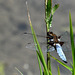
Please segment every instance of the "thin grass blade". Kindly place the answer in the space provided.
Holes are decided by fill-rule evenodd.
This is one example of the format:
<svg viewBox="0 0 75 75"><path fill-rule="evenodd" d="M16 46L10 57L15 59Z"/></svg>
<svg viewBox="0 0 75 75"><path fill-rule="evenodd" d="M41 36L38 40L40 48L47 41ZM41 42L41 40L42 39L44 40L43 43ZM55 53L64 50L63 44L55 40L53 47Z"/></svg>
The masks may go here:
<svg viewBox="0 0 75 75"><path fill-rule="evenodd" d="M49 69L49 75L52 75L52 73Z"/></svg>
<svg viewBox="0 0 75 75"><path fill-rule="evenodd" d="M32 25L29 12L28 7L29 6L27 6L28 16L31 29L33 37L34 43L35 43L36 51L36 52L39 52L39 54L38 54L40 59L43 63L43 66L47 73L47 75L49 75L47 68L47 67L43 54L38 41L34 30ZM27 1L26 4L27 5ZM36 46L36 44L37 44L37 45ZM38 51L37 50L38 48Z"/></svg>
<svg viewBox="0 0 75 75"><path fill-rule="evenodd" d="M59 4L55 4L55 5L52 9L52 16L58 8L59 6Z"/></svg>
<svg viewBox="0 0 75 75"><path fill-rule="evenodd" d="M43 69L43 75L46 75L47 74L44 68Z"/></svg>
<svg viewBox="0 0 75 75"><path fill-rule="evenodd" d="M39 63L40 75L43 75L42 70L41 64L40 61L40 57L38 53L38 51L36 51L37 53L38 63Z"/></svg>
<svg viewBox="0 0 75 75"><path fill-rule="evenodd" d="M75 75L75 52L74 39L73 32L72 23L71 14L69 10L69 16L70 28L70 33L71 45L72 53L73 65L73 74L71 75Z"/></svg>
<svg viewBox="0 0 75 75"><path fill-rule="evenodd" d="M52 24L53 16L55 12L59 6L59 4L57 4L52 8L52 12L49 20L49 27L47 28L50 28Z"/></svg>
<svg viewBox="0 0 75 75"><path fill-rule="evenodd" d="M5 68L4 64L0 62L0 75L5 75L4 69L5 71L4 67Z"/></svg>
<svg viewBox="0 0 75 75"><path fill-rule="evenodd" d="M23 75L23 74L16 66L15 69L22 75Z"/></svg>
<svg viewBox="0 0 75 75"><path fill-rule="evenodd" d="M52 7L52 0L47 0L47 6L46 10L47 18L49 18L51 13Z"/></svg>
<svg viewBox="0 0 75 75"><path fill-rule="evenodd" d="M60 75L60 70L58 65L58 75Z"/></svg>
<svg viewBox="0 0 75 75"><path fill-rule="evenodd" d="M60 61L54 57L50 55L51 57L63 66L72 72L72 68L71 68L67 65Z"/></svg>

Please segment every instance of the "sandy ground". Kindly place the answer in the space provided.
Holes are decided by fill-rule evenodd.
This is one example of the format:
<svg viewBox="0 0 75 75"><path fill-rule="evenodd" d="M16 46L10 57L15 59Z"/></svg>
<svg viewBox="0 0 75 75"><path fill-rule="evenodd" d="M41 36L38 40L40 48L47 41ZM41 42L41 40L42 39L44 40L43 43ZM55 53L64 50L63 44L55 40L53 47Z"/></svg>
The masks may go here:
<svg viewBox="0 0 75 75"><path fill-rule="evenodd" d="M25 5L26 0L0 0L0 62L4 63L5 69L5 75L21 75L20 72L19 74L15 68L16 67L25 75L40 75L38 62L37 59L36 52L26 48L26 46L28 42L32 42L32 36L30 35L25 35L22 33L27 32L31 32L28 20L27 14L26 3ZM75 0L54 0L56 1L52 3L54 3L58 2L60 5L60 6L56 12L53 18L52 29L52 31L59 35L64 32L67 31L69 32L69 10L71 11L72 17L73 26L74 32L75 34ZM44 20L44 0L27 0L28 2L29 9L33 26L36 33L37 34L41 35L45 35L46 33L46 28ZM69 71L59 64L54 60L52 58L52 71L53 75L57 75L57 65L59 65L60 69L61 75L71 75L71 73ZM69 52L65 52L68 62L67 66L68 65L71 66L70 63L71 59L72 61L71 55L71 51L67 51ZM51 53L55 57L60 59L56 53L55 51ZM43 39L40 39L40 41L43 41ZM45 57L46 59L46 55L44 52Z"/></svg>

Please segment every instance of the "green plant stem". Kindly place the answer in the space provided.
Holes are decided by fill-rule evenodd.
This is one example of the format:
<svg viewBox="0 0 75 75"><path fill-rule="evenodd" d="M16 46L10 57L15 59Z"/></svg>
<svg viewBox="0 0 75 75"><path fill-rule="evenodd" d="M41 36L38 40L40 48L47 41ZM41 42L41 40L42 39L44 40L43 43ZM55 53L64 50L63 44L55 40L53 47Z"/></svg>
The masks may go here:
<svg viewBox="0 0 75 75"><path fill-rule="evenodd" d="M47 22L47 14L48 12L47 12L47 4L48 4L48 0L45 0L45 23L46 23L46 33L49 32L48 26L49 27L49 23ZM51 63L50 62L52 61L50 60L50 52L47 52L47 69L48 69L48 72L51 71ZM52 8L52 0L51 0L51 8ZM48 46L47 46L47 50L48 50ZM48 42L48 39L47 39L47 42ZM47 44L47 45L49 45ZM51 9L50 10L51 10Z"/></svg>
<svg viewBox="0 0 75 75"><path fill-rule="evenodd" d="M43 75L41 66L40 59L37 53L38 63L39 63L40 75Z"/></svg>
<svg viewBox="0 0 75 75"><path fill-rule="evenodd" d="M50 70L51 72L51 63L50 56L50 52L47 52L47 64L48 72Z"/></svg>
<svg viewBox="0 0 75 75"><path fill-rule="evenodd" d="M69 10L69 16L70 28L70 35L71 43L72 55L73 64L72 75L75 75L75 49L74 38L73 34L72 21L71 16L71 12Z"/></svg>

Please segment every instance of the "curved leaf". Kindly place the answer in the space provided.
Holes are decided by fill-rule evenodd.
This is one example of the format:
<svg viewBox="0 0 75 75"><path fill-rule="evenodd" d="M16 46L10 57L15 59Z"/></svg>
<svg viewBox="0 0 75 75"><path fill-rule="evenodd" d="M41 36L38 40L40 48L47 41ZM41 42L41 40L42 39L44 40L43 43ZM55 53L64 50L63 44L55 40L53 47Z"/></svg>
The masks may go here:
<svg viewBox="0 0 75 75"><path fill-rule="evenodd" d="M50 55L53 59L54 59L59 63L72 72L72 68L71 68L67 65L60 61L54 57Z"/></svg>
<svg viewBox="0 0 75 75"><path fill-rule="evenodd" d="M59 6L59 4L56 4L52 9L52 15L53 15Z"/></svg>
<svg viewBox="0 0 75 75"><path fill-rule="evenodd" d="M73 70L72 75L75 75L75 52L74 39L73 33L72 22L71 17L71 13L69 11L69 16L70 28L70 33L71 45L72 53L73 65Z"/></svg>
<svg viewBox="0 0 75 75"><path fill-rule="evenodd" d="M60 75L60 70L58 65L58 75Z"/></svg>

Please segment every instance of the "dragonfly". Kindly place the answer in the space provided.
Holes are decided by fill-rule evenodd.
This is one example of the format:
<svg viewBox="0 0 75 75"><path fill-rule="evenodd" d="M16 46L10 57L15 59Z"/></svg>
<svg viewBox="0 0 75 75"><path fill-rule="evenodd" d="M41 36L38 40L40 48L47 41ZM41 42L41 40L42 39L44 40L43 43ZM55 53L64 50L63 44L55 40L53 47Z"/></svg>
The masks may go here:
<svg viewBox="0 0 75 75"><path fill-rule="evenodd" d="M67 61L66 57L64 53L64 51L70 51L71 50L70 41L70 37L69 32L66 31L66 32L59 36L58 36L54 33L53 32L49 32L47 33L47 37L41 36L42 35L38 35L36 36L47 38L48 40L49 41L41 42L40 45L41 45L43 50L46 52L50 52L56 50L57 53L62 60L66 63L67 63ZM34 43L27 43L29 44L25 47L31 49L36 50L35 47ZM23 34L30 34L33 35L30 33L26 33L26 32ZM47 48L48 45L48 50ZM36 43L36 45L37 45L37 44Z"/></svg>

